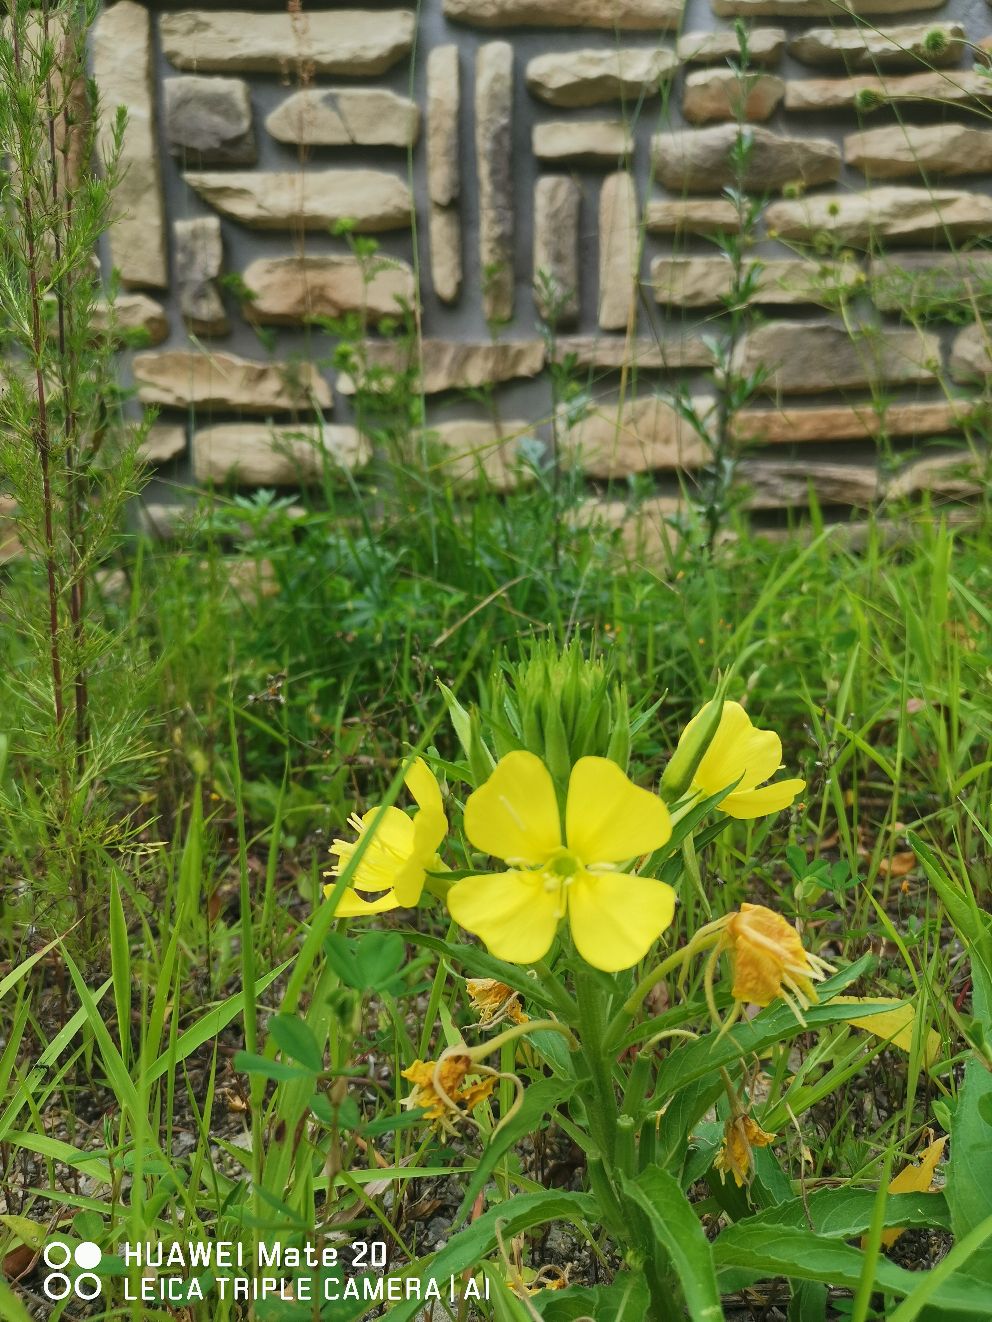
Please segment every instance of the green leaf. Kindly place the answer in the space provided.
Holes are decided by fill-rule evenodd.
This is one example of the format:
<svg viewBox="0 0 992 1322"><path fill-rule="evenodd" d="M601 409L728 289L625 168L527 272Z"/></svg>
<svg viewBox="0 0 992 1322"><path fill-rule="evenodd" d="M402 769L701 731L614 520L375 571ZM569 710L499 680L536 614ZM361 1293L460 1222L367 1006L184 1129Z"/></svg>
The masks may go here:
<svg viewBox="0 0 992 1322"><path fill-rule="evenodd" d="M324 1067L323 1053L313 1031L298 1016L279 1014L270 1020L268 1026L269 1032L283 1055L300 1064L313 1073L320 1073Z"/></svg>
<svg viewBox="0 0 992 1322"><path fill-rule="evenodd" d="M281 1061L275 1061L259 1055L239 1050L235 1055L233 1062L234 1068L247 1074L277 1081L306 1078L311 1080L314 1076L314 1072L300 1065L296 1065Z"/></svg>
<svg viewBox="0 0 992 1322"><path fill-rule="evenodd" d="M454 1222L456 1226L468 1215L478 1194L482 1190L499 1158L522 1138L537 1132L551 1109L572 1090L572 1084L566 1080L551 1078L538 1081L525 1089L520 1108L510 1121L496 1132L484 1151L474 1172L466 1187L464 1195Z"/></svg>
<svg viewBox="0 0 992 1322"><path fill-rule="evenodd" d="M359 991L398 992L404 987L403 968L406 956L404 938L395 932L369 931L358 936L354 933L333 932L328 934L324 944L329 963L345 985Z"/></svg>
<svg viewBox="0 0 992 1322"><path fill-rule="evenodd" d="M951 1150L945 1194L950 1212L951 1225L956 1241L960 1241L981 1222L992 1214L992 1129L983 1114L984 1107L992 1102L992 1076L978 1061L972 1060L966 1065L964 1080L953 1115L951 1130ZM970 1273L992 1283L992 1245L987 1243L977 1248L969 1264Z"/></svg>
<svg viewBox="0 0 992 1322"><path fill-rule="evenodd" d="M532 1316L519 1297L513 1293L506 1281L502 1272L492 1264L484 1262L480 1267L489 1287L489 1301L492 1307L493 1322L532 1322Z"/></svg>
<svg viewBox="0 0 992 1322"><path fill-rule="evenodd" d="M641 1272L619 1274L610 1285L591 1287L570 1287L561 1291L545 1290L530 1299L532 1305L546 1322L576 1322L581 1318L610 1319L610 1322L645 1322L650 1304L647 1280Z"/></svg>
<svg viewBox="0 0 992 1322"><path fill-rule="evenodd" d="M500 1237L506 1244L515 1235L536 1225L558 1220L567 1220L579 1226L597 1225L600 1215L594 1198L589 1195L569 1192L542 1193L517 1195L493 1207L452 1238L429 1262L415 1263L405 1275L418 1275L422 1283L433 1280L441 1283L442 1293L449 1278L468 1270L477 1270L481 1261L494 1251ZM389 1311L390 1322L411 1322L423 1311L421 1300L411 1299Z"/></svg>
<svg viewBox="0 0 992 1322"><path fill-rule="evenodd" d="M699 1080L710 1078L719 1071L754 1053L761 1053L777 1043L787 1041L809 1030L898 1008L898 1002L886 1002L875 1005L831 1005L828 998L859 977L870 965L873 957L865 956L822 987L823 1003L811 1006L805 1013L806 1026L801 1025L789 1007L784 1004L769 1006L749 1022L739 1024L723 1035L713 1032L698 1041L671 1051L660 1066L652 1108L666 1100L679 1090Z"/></svg>
<svg viewBox="0 0 992 1322"><path fill-rule="evenodd" d="M860 1281L864 1264L864 1253L843 1241L823 1238L799 1227L778 1225L754 1225L749 1221L733 1225L724 1230L712 1244L717 1270L741 1269L757 1280L780 1276L792 1279L816 1281L856 1289ZM929 1298L934 1305L952 1313L961 1313L971 1320L987 1316L989 1291L987 1282L960 1274L941 1282ZM875 1288L901 1297L911 1294L929 1274L909 1271L882 1257L876 1261L874 1276Z"/></svg>
<svg viewBox="0 0 992 1322"><path fill-rule="evenodd" d="M622 1197L635 1204L648 1224L653 1240L662 1250L661 1256L670 1260L678 1277L691 1322L722 1322L723 1314L711 1247L696 1214L674 1178L658 1166L650 1166L634 1180L622 1179Z"/></svg>
<svg viewBox="0 0 992 1322"><path fill-rule="evenodd" d="M866 1232L873 1218L876 1191L868 1189L820 1188L803 1198L795 1198L767 1208L737 1224L741 1226L759 1227L804 1225L809 1227L812 1233L827 1238L851 1239ZM950 1228L950 1216L946 1200L942 1193L905 1193L888 1195L882 1225L889 1228L926 1227Z"/></svg>

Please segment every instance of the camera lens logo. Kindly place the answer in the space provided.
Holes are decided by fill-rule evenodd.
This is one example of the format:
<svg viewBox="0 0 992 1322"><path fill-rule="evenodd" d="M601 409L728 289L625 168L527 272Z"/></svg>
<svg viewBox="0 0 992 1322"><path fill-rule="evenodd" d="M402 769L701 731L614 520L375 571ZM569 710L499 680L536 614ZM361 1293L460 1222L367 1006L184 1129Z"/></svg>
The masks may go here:
<svg viewBox="0 0 992 1322"><path fill-rule="evenodd" d="M54 1301L64 1300L73 1292L78 1299L86 1301L97 1299L102 1292L102 1283L94 1270L102 1261L102 1251L96 1243L84 1240L73 1251L68 1244L61 1241L52 1241L45 1246L42 1256L49 1273L41 1285L47 1298ZM72 1261L79 1271L73 1280L64 1270Z"/></svg>

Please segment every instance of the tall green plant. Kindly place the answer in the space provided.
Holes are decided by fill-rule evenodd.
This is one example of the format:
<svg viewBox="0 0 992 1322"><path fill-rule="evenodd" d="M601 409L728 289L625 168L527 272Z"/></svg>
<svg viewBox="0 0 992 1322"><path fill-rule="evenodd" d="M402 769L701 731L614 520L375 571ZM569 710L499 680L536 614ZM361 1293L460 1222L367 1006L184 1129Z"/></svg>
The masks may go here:
<svg viewBox="0 0 992 1322"><path fill-rule="evenodd" d="M110 816L101 823L101 786L130 753L132 731L126 708L127 649L105 623L94 578L117 543L124 502L140 487L139 437L122 443L117 425L112 368L114 330L101 289L94 249L110 223L125 116L121 107L97 176L97 90L86 77L85 42L98 8L94 0L57 0L37 8L15 0L0 47L0 153L12 166L0 179L0 346L8 366L0 403L0 482L15 504L18 534L27 554L3 602L10 643L2 678L14 716L13 749L31 771L0 800L0 808L35 880L51 879L57 893L70 893L77 920L91 919L93 894L87 883L92 853L110 840ZM114 671L98 704L91 693L98 675Z"/></svg>

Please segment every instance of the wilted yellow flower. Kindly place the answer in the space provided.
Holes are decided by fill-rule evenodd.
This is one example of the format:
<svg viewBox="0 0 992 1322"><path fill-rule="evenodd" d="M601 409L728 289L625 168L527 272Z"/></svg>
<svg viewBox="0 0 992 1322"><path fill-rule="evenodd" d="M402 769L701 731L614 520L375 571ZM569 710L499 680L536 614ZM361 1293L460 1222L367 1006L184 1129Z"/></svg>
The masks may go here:
<svg viewBox="0 0 992 1322"><path fill-rule="evenodd" d="M762 785L781 767L782 751L781 739L773 731L756 729L742 705L725 700L719 725L693 776L692 785L701 795L710 796L733 786L732 790L719 804L719 810L736 819L751 819L774 812L791 805L806 784L799 777ZM679 748L690 738L695 727L707 715L709 703L689 721L679 740Z"/></svg>
<svg viewBox="0 0 992 1322"><path fill-rule="evenodd" d="M413 1083L415 1087L403 1103L410 1108L425 1108L427 1119L445 1122L453 1115L458 1118L471 1111L491 1094L498 1078L495 1071L487 1071L487 1077L466 1085L464 1081L468 1072L479 1073L469 1054L452 1053L443 1055L437 1062L416 1060L402 1072L402 1077Z"/></svg>
<svg viewBox="0 0 992 1322"><path fill-rule="evenodd" d="M600 757L583 757L571 768L563 832L553 780L542 760L522 749L502 757L487 781L469 796L464 813L465 834L476 848L509 864L506 872L473 876L454 883L447 895L448 908L458 924L480 937L496 957L524 965L542 959L550 947L559 923L567 914L576 948L588 964L611 973L635 965L674 918L675 892L666 883L620 871L618 865L659 848L672 834L668 810L658 796L634 785L615 763Z"/></svg>
<svg viewBox="0 0 992 1322"><path fill-rule="evenodd" d="M752 1149L769 1146L778 1135L764 1130L747 1114L735 1114L727 1121L724 1131L724 1139L719 1152L714 1161L714 1168L718 1170L722 1180L729 1171L737 1186L741 1187L750 1181L753 1163Z"/></svg>
<svg viewBox="0 0 992 1322"><path fill-rule="evenodd" d="M719 948L729 951L733 973L732 994L736 1001L766 1006L779 996L796 1009L792 996L804 1007L818 1000L813 982L822 979L832 966L804 949L798 933L782 916L764 906L745 903L725 923Z"/></svg>
<svg viewBox="0 0 992 1322"><path fill-rule="evenodd" d="M335 914L340 917L373 914L396 908L407 908L418 904L428 869L440 865L435 856L447 830L440 788L436 779L422 758L417 758L405 773L404 782L420 809L413 819L396 807L373 808L360 817L354 814L348 819L358 838L354 841L334 840L329 852L338 859L325 876L339 876L350 860L365 832L372 827L373 833L356 869L335 908ZM325 896L330 896L334 889L334 883L324 886ZM376 895L374 899L363 898L367 894Z"/></svg>
<svg viewBox="0 0 992 1322"><path fill-rule="evenodd" d="M478 1013L481 1026L491 1027L509 1018L513 1023L526 1023L529 1017L522 1009L518 993L506 984L494 979L469 979L465 981L472 1006Z"/></svg>

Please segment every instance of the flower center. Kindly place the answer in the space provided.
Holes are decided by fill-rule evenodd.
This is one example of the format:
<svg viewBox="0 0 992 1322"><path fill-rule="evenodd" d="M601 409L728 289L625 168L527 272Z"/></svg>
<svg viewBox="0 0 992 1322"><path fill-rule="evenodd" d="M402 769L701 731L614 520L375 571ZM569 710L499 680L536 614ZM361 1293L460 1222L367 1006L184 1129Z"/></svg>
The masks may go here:
<svg viewBox="0 0 992 1322"><path fill-rule="evenodd" d="M559 877L567 880L571 878L582 869L582 862L565 848L561 847L552 854L545 865L545 870L550 872Z"/></svg>

